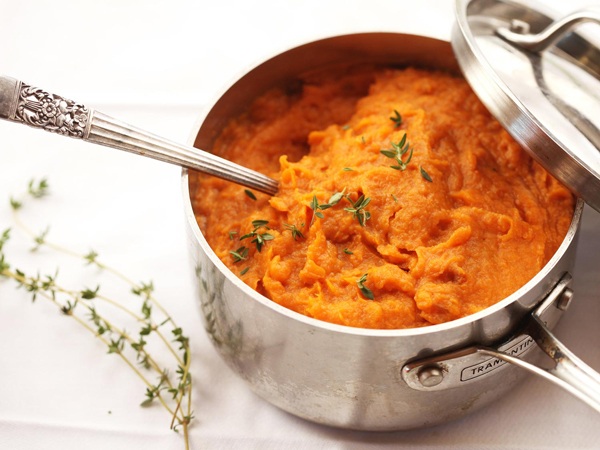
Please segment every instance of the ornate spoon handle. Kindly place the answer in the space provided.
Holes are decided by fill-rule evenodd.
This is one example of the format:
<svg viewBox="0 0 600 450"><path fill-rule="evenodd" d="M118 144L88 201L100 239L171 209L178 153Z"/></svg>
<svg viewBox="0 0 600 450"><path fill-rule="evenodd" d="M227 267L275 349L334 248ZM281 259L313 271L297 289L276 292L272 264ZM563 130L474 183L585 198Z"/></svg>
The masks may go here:
<svg viewBox="0 0 600 450"><path fill-rule="evenodd" d="M0 119L21 123L47 131L122 150L195 170L245 186L273 196L278 191L278 182L274 179L201 150L176 143L132 126L80 104L8 77L0 76Z"/></svg>

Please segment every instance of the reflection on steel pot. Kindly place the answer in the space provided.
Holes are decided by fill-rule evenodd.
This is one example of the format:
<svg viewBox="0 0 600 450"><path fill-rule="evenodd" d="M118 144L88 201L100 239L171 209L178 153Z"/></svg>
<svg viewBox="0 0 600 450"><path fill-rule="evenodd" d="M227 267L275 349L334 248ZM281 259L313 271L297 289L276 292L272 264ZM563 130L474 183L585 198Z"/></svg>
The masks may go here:
<svg viewBox="0 0 600 450"><path fill-rule="evenodd" d="M418 329L376 330L345 327L315 320L286 309L257 293L230 272L209 247L196 222L190 199L196 187L196 174L183 170L182 183L190 246L196 269L199 301L207 331L215 347L233 371L243 378L256 393L282 409L309 420L338 427L366 430L402 430L435 425L458 418L494 401L508 392L526 372L514 365L536 360L542 353L535 342L551 339L545 330L554 326L569 302L569 286L583 204L578 201L568 234L557 252L543 270L514 294L484 311L452 322ZM367 33L330 38L300 46L278 55L253 69L232 85L209 109L195 130L190 143L208 150L229 119L240 114L251 101L271 87L285 85L303 72L342 62L368 62L411 65L454 71L458 69L449 43L421 36L386 33ZM595 374L573 371L587 376L592 385ZM585 399L593 403L592 395Z"/></svg>

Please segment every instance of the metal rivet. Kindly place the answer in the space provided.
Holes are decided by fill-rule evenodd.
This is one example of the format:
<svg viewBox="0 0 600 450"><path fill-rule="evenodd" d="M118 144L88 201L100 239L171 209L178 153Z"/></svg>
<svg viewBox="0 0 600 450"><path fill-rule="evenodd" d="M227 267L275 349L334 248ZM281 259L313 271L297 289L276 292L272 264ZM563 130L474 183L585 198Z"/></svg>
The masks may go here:
<svg viewBox="0 0 600 450"><path fill-rule="evenodd" d="M418 374L418 379L422 386L427 387L432 387L437 385L441 383L443 379L443 371L437 366L429 366L421 369Z"/></svg>
<svg viewBox="0 0 600 450"><path fill-rule="evenodd" d="M530 30L530 27L528 23L517 19L513 19L510 23L510 28L509 28L513 33L522 34L529 34Z"/></svg>
<svg viewBox="0 0 600 450"><path fill-rule="evenodd" d="M574 293L573 293L572 289L566 287L558 300L556 305L558 309L562 311L566 311L569 307L573 298Z"/></svg>

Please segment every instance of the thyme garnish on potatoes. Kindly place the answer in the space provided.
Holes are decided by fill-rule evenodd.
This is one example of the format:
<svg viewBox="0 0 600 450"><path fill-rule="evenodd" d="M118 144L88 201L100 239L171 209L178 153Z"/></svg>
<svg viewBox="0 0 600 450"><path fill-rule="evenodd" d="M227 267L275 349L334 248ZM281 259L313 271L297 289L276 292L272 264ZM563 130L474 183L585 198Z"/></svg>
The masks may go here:
<svg viewBox="0 0 600 450"><path fill-rule="evenodd" d="M344 196L346 189L345 187L342 192L338 192L332 195L327 203L323 204L319 204L318 200L314 194L313 199L309 206L314 212L311 222L309 226L313 224L315 215L321 219L325 217L319 210L323 211L332 207L339 203Z"/></svg>
<svg viewBox="0 0 600 450"><path fill-rule="evenodd" d="M330 207L330 205L326 204L320 205L317 198L316 199L316 195L313 195L313 198L309 206L313 211L313 216L312 218L309 226L312 226L315 216L321 219L325 218L324 217L324 215L318 210L324 210Z"/></svg>
<svg viewBox="0 0 600 450"><path fill-rule="evenodd" d="M239 262L243 260L246 260L249 252L249 248L243 246L234 251L230 251L229 253L233 256L234 260L233 263L235 263Z"/></svg>
<svg viewBox="0 0 600 450"><path fill-rule="evenodd" d="M261 228L266 228L264 229L271 230L268 226L269 221L263 220L256 220L251 222L254 227L253 231L241 237L240 236L240 241L251 237L255 238L250 242L255 244L258 252L261 252L262 246L267 242L265 241L273 240L274 236L267 232L260 233L258 230Z"/></svg>
<svg viewBox="0 0 600 450"><path fill-rule="evenodd" d="M296 241L298 237L302 238L306 237L304 235L296 225L292 225L284 223L283 224L284 226L291 231L293 239ZM302 229L305 225L305 223L302 223L301 225Z"/></svg>
<svg viewBox="0 0 600 450"><path fill-rule="evenodd" d="M247 196L253 200L257 200L257 199L254 193L248 189L245 189L244 192Z"/></svg>
<svg viewBox="0 0 600 450"><path fill-rule="evenodd" d="M360 225L364 227L367 220L371 219L371 214L365 208L371 201L370 197L365 198L365 196L361 195L356 202L353 202L349 195L346 195L345 198L352 204L353 208L344 208L344 210L353 213L353 218L357 219Z"/></svg>
<svg viewBox="0 0 600 450"><path fill-rule="evenodd" d="M421 165L420 167L420 172L423 178L426 180L430 182L433 182L432 178L430 176Z"/></svg>
<svg viewBox="0 0 600 450"><path fill-rule="evenodd" d="M398 165L389 166L395 170L399 170L403 171L406 170L408 164L412 159L414 147L410 147L410 153L406 161L402 161L402 157L408 152L410 145L407 141L407 134L404 134L401 140L397 143L391 142L392 149L385 150L381 150L380 153L387 157L395 160Z"/></svg>
<svg viewBox="0 0 600 450"><path fill-rule="evenodd" d="M192 391L192 377L190 373L191 356L188 337L153 295L154 286L152 282L144 283L135 283L116 270L100 262L97 253L91 250L86 256L47 241L48 228L38 236L23 223L18 213L27 198L38 199L47 195L49 186L44 178L38 183L31 181L26 195L18 200L11 198L10 203L15 224L36 243L34 249L46 247L81 259L87 265L93 265L119 278L131 287L131 293L140 298L141 307L137 311L103 294L101 287L77 289L63 287L57 280L58 271L51 275L29 274L12 266L6 259L5 248L11 237L10 229L5 230L0 236L0 278L5 277L15 281L17 289L23 289L29 293L34 302L42 296L57 307L65 317L70 317L91 333L106 346L107 353L118 356L142 381L146 388L145 398L140 405L146 406L156 401L170 413L172 429L176 431L182 426L186 448L189 449L188 427L194 415L191 409ZM155 338L163 343L174 358L176 367L175 375L171 375L168 368L159 364L151 355L147 347L148 341ZM128 332L103 312L104 306L118 309L134 319L139 326L137 333ZM179 343L178 349L174 349L173 342Z"/></svg>
<svg viewBox="0 0 600 450"><path fill-rule="evenodd" d="M358 287L364 297L370 300L374 300L374 296L372 291L364 285L367 279L368 273L366 273L362 275L362 276L357 282Z"/></svg>
<svg viewBox="0 0 600 450"><path fill-rule="evenodd" d="M394 127L397 128L401 126L402 124L402 118L400 114L397 110L394 110L394 117L390 117L390 120L394 122Z"/></svg>

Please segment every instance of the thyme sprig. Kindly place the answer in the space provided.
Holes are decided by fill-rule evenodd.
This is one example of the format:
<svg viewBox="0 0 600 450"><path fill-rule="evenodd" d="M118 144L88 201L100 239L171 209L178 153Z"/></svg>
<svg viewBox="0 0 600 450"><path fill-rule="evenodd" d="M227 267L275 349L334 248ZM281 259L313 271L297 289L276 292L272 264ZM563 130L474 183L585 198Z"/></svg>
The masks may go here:
<svg viewBox="0 0 600 450"><path fill-rule="evenodd" d="M17 212L23 207L24 199L16 200L11 197L10 203L16 225L33 239L37 248L44 246L81 259L88 265L95 265L120 278L131 285L133 293L142 299L141 314L133 311L119 302L101 295L99 284L95 289L85 288L81 290L66 289L57 284L58 271L52 275L27 275L19 269L11 270L11 265L7 262L4 251L5 245L10 239L10 229L5 230L0 236L0 276L11 278L16 282L17 286L29 292L33 301L42 296L54 303L65 316L72 318L95 335L98 339L106 345L109 353L116 354L138 375L153 394L149 401L157 399L172 417L171 428L183 427L186 449L189 448L188 427L193 415L191 408L192 382L189 372L191 361L189 349L189 340L183 333L172 318L153 295L154 283L135 283L114 269L99 262L97 253L92 250L86 255L77 253L47 241L48 229L36 236L21 220ZM161 368L146 350L147 338L151 335L156 335L173 355L181 371L178 375L178 385L174 385L166 368ZM96 302L109 304L125 312L136 320L140 325L138 336L134 338L125 329L121 329L98 312ZM37 183L33 180L29 183L27 194L32 198L40 198L48 194L49 186L47 181L44 179ZM135 365L127 354L130 350L134 352L138 364L148 370L157 372L160 376L159 384L153 385L148 379ZM178 343L181 357L159 328L168 324L173 327L174 341ZM176 402L175 408L171 408L159 392L164 388L168 388ZM164 317L160 324L156 322L156 314L152 306L156 307ZM187 396L187 412L183 411L183 396ZM81 315L80 309L87 310L87 315Z"/></svg>
<svg viewBox="0 0 600 450"><path fill-rule="evenodd" d="M391 142L392 148L387 150L381 150L380 153L387 157L395 160L398 165L389 166L394 169L402 171L406 170L408 164L411 160L413 155L414 147L411 147L409 142L407 142L407 134L404 134L401 140L397 143ZM402 157L409 151L409 147L410 147L410 151L409 155L405 161L402 160Z"/></svg>
<svg viewBox="0 0 600 450"><path fill-rule="evenodd" d="M313 211L313 215L309 226L313 225L315 216L323 220L324 216L319 210L324 210L330 207L330 205L326 204L320 205L316 195L313 195L313 198L309 206Z"/></svg>
<svg viewBox="0 0 600 450"><path fill-rule="evenodd" d="M36 184L34 179L30 180L28 187L28 192L32 197L36 198L40 198L44 196L48 195L49 186L47 181L44 177Z"/></svg>
<svg viewBox="0 0 600 450"><path fill-rule="evenodd" d="M367 220L371 219L371 213L364 208L370 203L371 199L370 197L365 198L362 194L355 203L348 194L344 197L352 204L353 208L344 208L344 211L352 212L354 218L358 220L359 224L364 227Z"/></svg>
<svg viewBox="0 0 600 450"><path fill-rule="evenodd" d="M344 196L346 189L346 188L341 192L334 193L330 198L328 202L324 204L320 204L315 194L309 206L314 212L311 222L309 226L313 224L315 216L323 220L324 216L319 210L323 211L332 207L339 203L339 202Z"/></svg>
<svg viewBox="0 0 600 450"><path fill-rule="evenodd" d="M36 251L42 246L45 244L45 239L48 234L50 230L50 229L49 225L46 229L41 232L36 236L34 238L35 245L31 250L32 252Z"/></svg>
<svg viewBox="0 0 600 450"><path fill-rule="evenodd" d="M10 238L10 233L11 229L9 228L5 230L0 237L0 251L2 251L4 245Z"/></svg>
<svg viewBox="0 0 600 450"><path fill-rule="evenodd" d="M361 278L357 280L357 284L360 291L364 297L370 300L374 300L374 296L372 291L364 285L367 279L368 273L367 271L367 273L363 274Z"/></svg>
<svg viewBox="0 0 600 450"><path fill-rule="evenodd" d="M394 121L394 128L399 128L402 124L402 118L400 114L397 110L394 110L394 116L389 118L393 123Z"/></svg>
<svg viewBox="0 0 600 450"><path fill-rule="evenodd" d="M10 204L13 211L15 211L19 210L22 206L22 202L18 201L12 197L10 199Z"/></svg>
<svg viewBox="0 0 600 450"><path fill-rule="evenodd" d="M242 246L237 249L237 250L228 252L232 255L233 259L234 257L233 263L237 263L243 260L246 260L248 256L249 250L249 248Z"/></svg>
<svg viewBox="0 0 600 450"><path fill-rule="evenodd" d="M298 237L303 238L305 237L301 230L295 225L291 225L289 224L283 223L284 227L285 227L290 230L293 238L296 242ZM305 223L301 223L301 228L305 227Z"/></svg>
<svg viewBox="0 0 600 450"><path fill-rule="evenodd" d="M247 234L240 237L240 241L252 237L251 244L254 243L258 252L261 252L263 245L265 245L266 241L273 240L274 236L267 232L259 232L260 228L264 228L269 231L271 229L267 226L270 221L264 220L253 220L252 224L254 228L253 231Z"/></svg>

